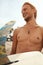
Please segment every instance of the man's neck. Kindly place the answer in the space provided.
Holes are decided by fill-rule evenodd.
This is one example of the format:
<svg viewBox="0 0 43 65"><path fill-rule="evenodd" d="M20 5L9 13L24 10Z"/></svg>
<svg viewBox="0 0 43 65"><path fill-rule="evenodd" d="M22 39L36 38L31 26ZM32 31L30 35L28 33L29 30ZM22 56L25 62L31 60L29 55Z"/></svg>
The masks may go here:
<svg viewBox="0 0 43 65"><path fill-rule="evenodd" d="M29 20L28 21L26 24L26 25L30 25L34 26L37 25L35 19L36 18L33 18Z"/></svg>

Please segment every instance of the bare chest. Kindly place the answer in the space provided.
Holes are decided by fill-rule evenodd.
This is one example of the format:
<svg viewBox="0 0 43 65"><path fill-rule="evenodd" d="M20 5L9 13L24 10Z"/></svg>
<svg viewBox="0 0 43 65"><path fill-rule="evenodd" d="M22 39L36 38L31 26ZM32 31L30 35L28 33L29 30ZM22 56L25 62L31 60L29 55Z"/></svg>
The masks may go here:
<svg viewBox="0 0 43 65"><path fill-rule="evenodd" d="M25 42L23 41L27 42L26 41L34 43L40 43L42 41L42 37L41 32L39 28L35 28L37 29L28 30L30 29L21 29L21 30L18 35L17 38L18 42Z"/></svg>

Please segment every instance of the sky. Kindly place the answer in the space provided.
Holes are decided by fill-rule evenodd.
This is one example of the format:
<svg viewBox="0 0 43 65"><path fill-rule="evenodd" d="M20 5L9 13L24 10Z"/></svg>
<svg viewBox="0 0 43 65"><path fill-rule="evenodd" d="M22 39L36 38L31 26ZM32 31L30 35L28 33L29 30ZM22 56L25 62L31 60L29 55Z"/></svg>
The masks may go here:
<svg viewBox="0 0 43 65"><path fill-rule="evenodd" d="M35 6L37 10L37 17L36 21L38 25L43 26L43 0L0 0L0 29L2 27L8 22L12 20L15 20L16 22L14 26L12 27L15 29L18 27L20 27L26 24L26 23L23 18L22 16L21 9L22 11L22 6L24 3L25 2L29 2Z"/></svg>

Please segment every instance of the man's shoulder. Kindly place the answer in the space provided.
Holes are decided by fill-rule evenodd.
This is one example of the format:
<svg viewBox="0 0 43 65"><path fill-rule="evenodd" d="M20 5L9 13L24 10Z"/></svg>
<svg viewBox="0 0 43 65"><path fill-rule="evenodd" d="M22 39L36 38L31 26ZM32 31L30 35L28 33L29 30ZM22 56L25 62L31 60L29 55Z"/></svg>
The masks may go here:
<svg viewBox="0 0 43 65"><path fill-rule="evenodd" d="M41 32L43 32L43 27L38 25L35 26L35 27L40 29Z"/></svg>
<svg viewBox="0 0 43 65"><path fill-rule="evenodd" d="M42 31L43 31L43 27L41 26L36 26Z"/></svg>
<svg viewBox="0 0 43 65"><path fill-rule="evenodd" d="M38 25L37 25L34 27L41 29L39 30L43 30L43 27L42 27Z"/></svg>
<svg viewBox="0 0 43 65"><path fill-rule="evenodd" d="M41 32L43 33L43 27L40 27Z"/></svg>
<svg viewBox="0 0 43 65"><path fill-rule="evenodd" d="M21 27L17 27L19 28L15 29L16 32L21 30L23 28Z"/></svg>
<svg viewBox="0 0 43 65"><path fill-rule="evenodd" d="M35 27L39 28L43 36L43 27L41 26L37 26Z"/></svg>
<svg viewBox="0 0 43 65"><path fill-rule="evenodd" d="M18 28L14 30L14 33L18 34L22 28L23 27L18 27Z"/></svg>

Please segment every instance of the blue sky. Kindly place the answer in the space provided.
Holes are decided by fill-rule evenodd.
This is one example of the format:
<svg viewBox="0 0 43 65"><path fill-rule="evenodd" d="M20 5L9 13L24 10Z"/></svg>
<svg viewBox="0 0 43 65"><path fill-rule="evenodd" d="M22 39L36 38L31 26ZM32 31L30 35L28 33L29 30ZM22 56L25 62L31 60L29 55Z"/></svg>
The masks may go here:
<svg viewBox="0 0 43 65"><path fill-rule="evenodd" d="M43 4L43 0L0 0L0 28L5 25L5 23L9 22L7 21L15 20L16 22L16 23L13 28L15 29L15 28L23 26L25 23L25 22L22 16L21 12L22 6L24 2L30 2L31 3L36 7L37 11L37 17L36 22L41 26L43 26L43 6L42 8Z"/></svg>

